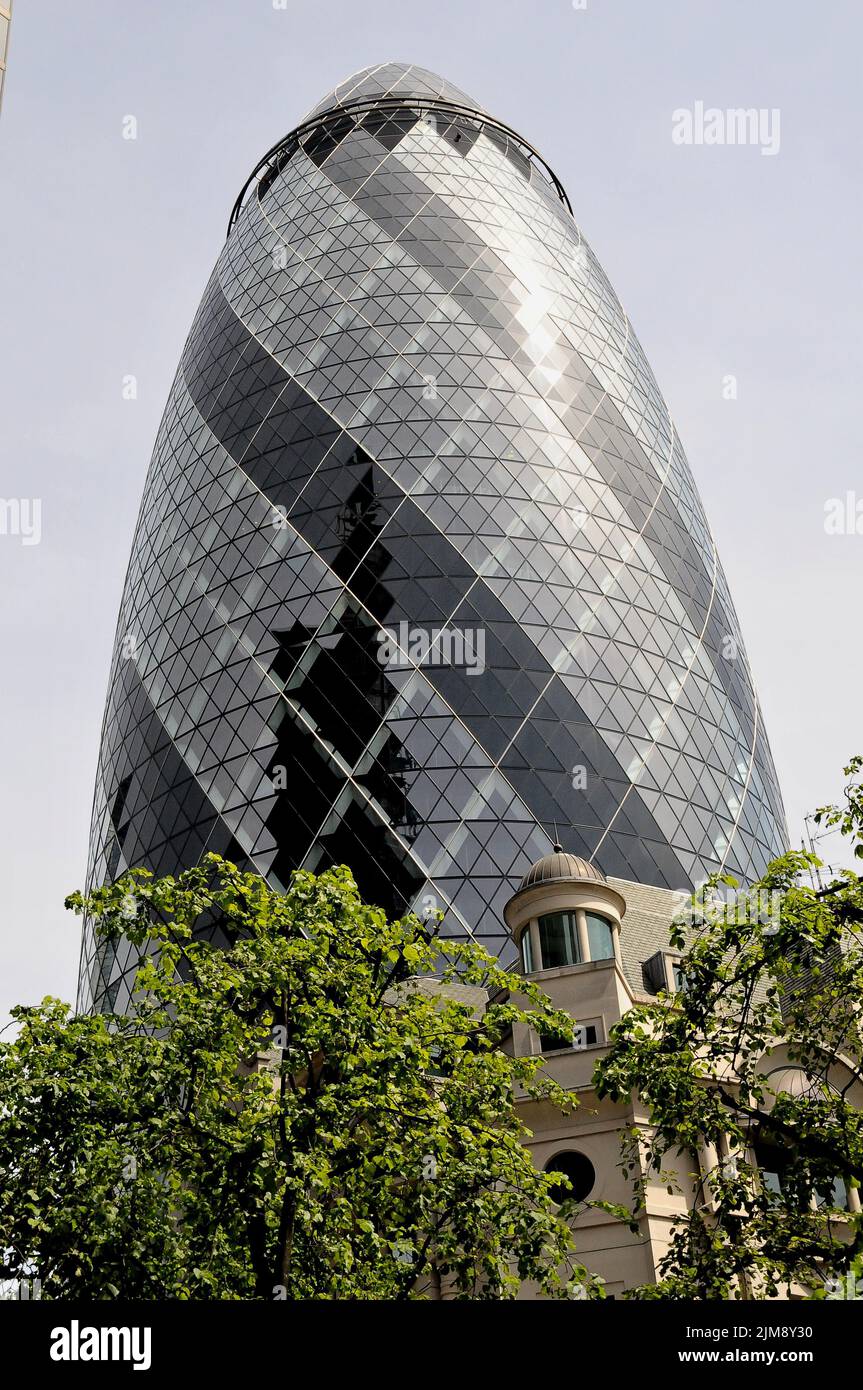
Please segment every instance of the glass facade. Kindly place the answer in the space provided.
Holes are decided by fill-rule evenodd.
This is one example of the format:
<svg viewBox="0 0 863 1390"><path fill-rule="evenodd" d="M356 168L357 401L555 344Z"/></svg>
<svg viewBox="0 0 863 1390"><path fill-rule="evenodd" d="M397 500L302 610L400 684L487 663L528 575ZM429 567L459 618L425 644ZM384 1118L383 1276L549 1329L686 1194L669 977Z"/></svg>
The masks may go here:
<svg viewBox="0 0 863 1390"><path fill-rule="evenodd" d="M500 912L527 867L560 838L610 875L678 889L721 867L748 881L786 841L781 799L738 625L702 506L667 407L621 305L572 216L562 187L530 146L440 78L413 67L386 64L351 77L261 161L240 199L186 344L154 448L121 605L96 783L88 880L91 886L136 865L173 873L213 849L283 885L293 868L349 864L365 896L392 911L443 909L446 932L474 934L494 950L513 951ZM124 1004L130 963L120 951L97 950L85 929L79 1001Z"/></svg>

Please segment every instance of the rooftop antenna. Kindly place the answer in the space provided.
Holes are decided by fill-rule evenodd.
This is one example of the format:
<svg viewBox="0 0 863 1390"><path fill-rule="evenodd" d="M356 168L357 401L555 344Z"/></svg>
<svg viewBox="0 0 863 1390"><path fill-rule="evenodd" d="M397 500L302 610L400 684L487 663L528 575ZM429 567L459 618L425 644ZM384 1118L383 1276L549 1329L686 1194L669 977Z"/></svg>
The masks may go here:
<svg viewBox="0 0 863 1390"><path fill-rule="evenodd" d="M808 839L810 852L814 855L815 853L813 836L810 827L810 822L813 818L810 814L804 815L804 822ZM820 869L816 864L815 869L815 874L817 881L817 885L819 892L823 886L821 879ZM820 836L816 838L824 838L824 836Z"/></svg>
<svg viewBox="0 0 863 1390"><path fill-rule="evenodd" d="M811 863L808 868L812 889L815 890L816 887L813 869ZM801 836L801 849L806 853L806 843L805 838Z"/></svg>

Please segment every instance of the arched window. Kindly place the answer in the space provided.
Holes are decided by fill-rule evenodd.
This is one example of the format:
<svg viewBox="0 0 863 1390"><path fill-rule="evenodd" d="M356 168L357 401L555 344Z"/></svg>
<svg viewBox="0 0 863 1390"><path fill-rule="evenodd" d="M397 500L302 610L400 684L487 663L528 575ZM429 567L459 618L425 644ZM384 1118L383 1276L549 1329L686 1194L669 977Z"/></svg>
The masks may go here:
<svg viewBox="0 0 863 1390"><path fill-rule="evenodd" d="M578 1150L560 1151L546 1163L544 1172L562 1172L568 1180L568 1184L558 1183L550 1189L550 1196L555 1203L559 1204L568 1199L583 1201L588 1197L594 1186L596 1178L595 1169L589 1158Z"/></svg>
<svg viewBox="0 0 863 1390"><path fill-rule="evenodd" d="M586 916L587 922L589 953L592 961L614 958L614 947L612 927L610 920L597 914L588 912Z"/></svg>
<svg viewBox="0 0 863 1390"><path fill-rule="evenodd" d="M542 969L578 964L581 960L579 949L575 912L558 912L541 916L538 920Z"/></svg>

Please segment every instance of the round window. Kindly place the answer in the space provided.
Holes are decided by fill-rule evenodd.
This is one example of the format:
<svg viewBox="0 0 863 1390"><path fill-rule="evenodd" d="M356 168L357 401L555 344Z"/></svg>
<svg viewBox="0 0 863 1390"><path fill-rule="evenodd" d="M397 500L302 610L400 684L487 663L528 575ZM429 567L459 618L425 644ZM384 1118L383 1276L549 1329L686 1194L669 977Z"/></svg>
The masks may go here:
<svg viewBox="0 0 863 1390"><path fill-rule="evenodd" d="M550 1190L551 1199L558 1204L568 1199L583 1201L588 1197L595 1183L596 1175L593 1163L583 1154L576 1151L564 1151L557 1154L545 1164L545 1172L557 1171L564 1174L569 1181L569 1186L562 1183L555 1184Z"/></svg>

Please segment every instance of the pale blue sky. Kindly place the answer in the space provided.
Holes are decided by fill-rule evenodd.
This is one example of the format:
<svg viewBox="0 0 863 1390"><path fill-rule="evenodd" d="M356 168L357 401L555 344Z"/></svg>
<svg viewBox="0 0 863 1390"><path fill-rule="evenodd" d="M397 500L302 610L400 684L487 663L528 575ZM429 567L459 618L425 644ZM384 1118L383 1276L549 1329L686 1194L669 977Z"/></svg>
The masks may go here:
<svg viewBox="0 0 863 1390"><path fill-rule="evenodd" d="M634 323L676 420L713 527L747 641L795 841L806 810L840 793L842 761L863 747L859 715L863 671L858 638L863 536L824 534L825 501L863 488L859 443L861 242L859 61L863 20L856 0L652 0L589 0L582 11L566 0L435 0L290 0L283 11L267 0L41 0L34 6L18 1L0 129L0 299L6 345L0 382L0 497L41 497L43 536L37 547L0 535L3 766L0 808L0 1016L15 1001L74 994L79 930L61 902L83 880L93 779L116 613L145 472L170 380L237 192L258 157L338 81L362 66L395 58L441 72L539 147L568 190L576 214ZM751 147L686 147L672 143L672 111L699 102L716 107L780 108L782 144L772 159ZM122 120L131 113L140 123L137 143L122 140ZM122 400L122 377L138 376L138 401ZM723 400L722 377L738 378L738 400Z"/></svg>

